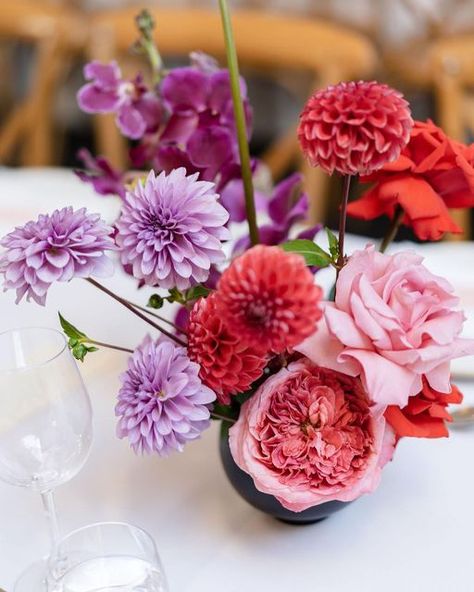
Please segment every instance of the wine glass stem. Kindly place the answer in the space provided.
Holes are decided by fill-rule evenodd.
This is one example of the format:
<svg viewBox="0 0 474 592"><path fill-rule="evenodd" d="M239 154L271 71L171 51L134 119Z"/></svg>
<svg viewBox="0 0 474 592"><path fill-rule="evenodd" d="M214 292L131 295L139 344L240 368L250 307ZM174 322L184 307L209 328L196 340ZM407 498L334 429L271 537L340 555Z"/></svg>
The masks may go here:
<svg viewBox="0 0 474 592"><path fill-rule="evenodd" d="M48 491L41 494L43 504L49 526L52 549L54 549L56 545L59 541L60 536L59 527L53 491Z"/></svg>

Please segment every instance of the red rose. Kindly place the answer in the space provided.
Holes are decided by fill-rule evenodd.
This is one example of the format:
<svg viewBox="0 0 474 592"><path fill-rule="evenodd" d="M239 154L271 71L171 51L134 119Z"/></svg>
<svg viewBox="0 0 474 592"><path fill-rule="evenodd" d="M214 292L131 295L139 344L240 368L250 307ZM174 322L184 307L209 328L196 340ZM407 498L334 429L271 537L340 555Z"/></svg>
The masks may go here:
<svg viewBox="0 0 474 592"><path fill-rule="evenodd" d="M381 170L360 179L363 183L376 182L360 199L349 204L348 213L356 218L371 220L384 214L393 217L397 205L401 206L405 212L404 224L412 227L416 235L423 240L439 240L447 232L461 233L462 231L449 216L448 208L468 208L474 206L474 145L468 146L448 138L441 129L428 120L427 122L416 121L411 133L410 141L396 161L386 164Z"/></svg>
<svg viewBox="0 0 474 592"><path fill-rule="evenodd" d="M452 390L450 394L441 393L430 387L426 379L423 379L423 390L417 395L410 398L408 404L403 408L396 406L388 406L385 413L386 418L398 437L409 437L432 438L446 437L450 434L444 422L453 420L447 410L448 404L458 404L462 402L463 396L456 386L452 384Z"/></svg>

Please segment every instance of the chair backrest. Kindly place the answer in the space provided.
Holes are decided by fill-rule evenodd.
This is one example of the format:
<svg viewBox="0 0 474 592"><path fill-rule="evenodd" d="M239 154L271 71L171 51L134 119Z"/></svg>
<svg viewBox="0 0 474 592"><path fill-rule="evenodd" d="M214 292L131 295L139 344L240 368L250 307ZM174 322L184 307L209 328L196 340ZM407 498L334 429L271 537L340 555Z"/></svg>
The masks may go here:
<svg viewBox="0 0 474 592"><path fill-rule="evenodd" d="M81 17L68 9L35 0L16 0L0 3L0 41L18 41L31 44L35 47L36 59L35 69L25 98L14 107L0 127L0 163L9 162L16 148L21 144L20 163L26 165L38 166L52 164L52 106L62 65L69 52L84 45L86 36Z"/></svg>
<svg viewBox="0 0 474 592"><path fill-rule="evenodd" d="M434 86L439 123L448 135L460 141L466 141L466 129L474 134L474 103L468 93L474 86L474 34L466 34L440 39L432 44L429 51L429 63ZM452 212L453 217L464 230L464 234L458 238L467 238L471 237L472 224L470 216L470 210L457 210Z"/></svg>

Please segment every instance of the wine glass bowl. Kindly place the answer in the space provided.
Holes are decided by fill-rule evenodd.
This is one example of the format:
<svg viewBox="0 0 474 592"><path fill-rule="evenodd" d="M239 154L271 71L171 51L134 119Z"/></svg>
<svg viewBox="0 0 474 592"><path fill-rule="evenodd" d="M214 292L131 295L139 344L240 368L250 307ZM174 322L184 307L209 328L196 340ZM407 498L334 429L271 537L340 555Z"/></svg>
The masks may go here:
<svg viewBox="0 0 474 592"><path fill-rule="evenodd" d="M92 414L90 401L75 362L69 351L64 336L56 330L43 328L13 329L0 334L0 444L0 479L13 485L26 487L41 493L50 490L71 479L78 473L86 461L92 441Z"/></svg>
<svg viewBox="0 0 474 592"><path fill-rule="evenodd" d="M129 524L116 522L91 524L72 532L57 544L49 563L48 578L48 592L146 592L168 592L166 579L154 541L144 530Z"/></svg>

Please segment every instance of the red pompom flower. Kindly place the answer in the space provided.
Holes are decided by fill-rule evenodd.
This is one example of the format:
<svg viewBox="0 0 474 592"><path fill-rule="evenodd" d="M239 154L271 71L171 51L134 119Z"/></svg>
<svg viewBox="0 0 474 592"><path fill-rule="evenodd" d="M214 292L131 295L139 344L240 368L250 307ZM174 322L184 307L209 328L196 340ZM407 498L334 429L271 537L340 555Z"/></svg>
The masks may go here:
<svg viewBox="0 0 474 592"><path fill-rule="evenodd" d="M316 92L308 101L301 115L298 135L303 152L313 166L319 166L331 175L335 171L345 175L368 174L397 159L409 139L413 122L408 104L401 94L388 86L374 82L344 82Z"/></svg>
<svg viewBox="0 0 474 592"><path fill-rule="evenodd" d="M217 295L219 308L228 326L244 342L277 353L296 345L315 331L316 322L322 314L318 304L322 296L322 290L314 284L313 276L300 255L284 252L282 248L258 245L237 258L224 273L219 281Z"/></svg>
<svg viewBox="0 0 474 592"><path fill-rule="evenodd" d="M200 364L200 377L203 383L215 392L220 403L230 404L230 396L248 390L252 383L260 377L266 364L266 356L260 350L249 345L243 344L239 337L229 331L216 307L216 296L214 292L207 299L203 298L196 302L190 316L188 331L188 354L191 360Z"/></svg>

